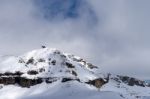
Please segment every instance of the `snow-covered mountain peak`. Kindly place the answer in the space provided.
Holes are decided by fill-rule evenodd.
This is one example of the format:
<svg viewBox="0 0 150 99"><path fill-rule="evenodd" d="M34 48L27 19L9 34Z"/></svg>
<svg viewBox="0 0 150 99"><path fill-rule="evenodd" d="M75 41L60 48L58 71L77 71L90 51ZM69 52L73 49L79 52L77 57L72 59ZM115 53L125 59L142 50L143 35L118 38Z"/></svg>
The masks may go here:
<svg viewBox="0 0 150 99"><path fill-rule="evenodd" d="M34 50L26 53L26 54L16 57L11 57L7 59L3 62L1 64L1 68L0 72L9 72L14 73L18 71L22 72L24 74L21 76L29 78L42 77L55 77L60 78L65 77L75 79L79 79L82 81L86 81L94 79L95 79L99 76L95 73L95 70L98 70L98 67L95 66L90 63L87 62L83 59L77 56L65 53L53 48L41 48L43 49ZM33 71L33 75L32 73Z"/></svg>

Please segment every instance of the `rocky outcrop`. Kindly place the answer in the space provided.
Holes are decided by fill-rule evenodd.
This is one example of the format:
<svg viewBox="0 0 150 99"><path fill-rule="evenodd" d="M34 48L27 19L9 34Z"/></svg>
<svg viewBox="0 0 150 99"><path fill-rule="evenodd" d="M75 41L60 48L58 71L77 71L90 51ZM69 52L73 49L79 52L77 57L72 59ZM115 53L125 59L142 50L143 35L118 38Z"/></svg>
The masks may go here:
<svg viewBox="0 0 150 99"><path fill-rule="evenodd" d="M56 65L56 60L52 60L51 64L52 62L52 65Z"/></svg>
<svg viewBox="0 0 150 99"><path fill-rule="evenodd" d="M91 80L87 82L86 83L94 86L98 88L100 88L105 84L108 82L101 78L97 78L99 79Z"/></svg>
<svg viewBox="0 0 150 99"><path fill-rule="evenodd" d="M138 79L126 76L118 76L122 82L123 82L129 85L130 86L134 86L135 85L139 86L144 87L146 86L145 82Z"/></svg>
<svg viewBox="0 0 150 99"><path fill-rule="evenodd" d="M32 75L34 75L38 74L38 71L32 70L31 70L27 72L27 74Z"/></svg>
<svg viewBox="0 0 150 99"><path fill-rule="evenodd" d="M134 86L134 85L143 87L147 87L145 86L150 87L145 83L146 82L132 77L124 76L117 75L117 77L112 77L110 78L120 83L122 83L122 82L130 86Z"/></svg>
<svg viewBox="0 0 150 99"><path fill-rule="evenodd" d="M26 65L31 64L35 63L34 62L34 60L32 56L26 63Z"/></svg>
<svg viewBox="0 0 150 99"><path fill-rule="evenodd" d="M60 82L63 82L74 81L72 80L80 82L80 79L67 78L62 78L62 81Z"/></svg>
<svg viewBox="0 0 150 99"><path fill-rule="evenodd" d="M30 88L28 87L33 86L39 84L43 82L42 78L32 79L30 79L22 77L15 77L15 83L21 86L21 87L25 87Z"/></svg>
<svg viewBox="0 0 150 99"><path fill-rule="evenodd" d="M0 77L0 84L8 85L11 84L15 84L15 78L13 77Z"/></svg>
<svg viewBox="0 0 150 99"><path fill-rule="evenodd" d="M46 78L40 78L30 79L25 77L21 77L22 74L23 76L23 73L18 71L19 72L12 73L10 72L0 73L0 84L7 85L18 85L22 87L25 87L30 88L28 87L33 86L39 84L43 82L50 83L57 81L57 79L55 78L50 78L52 77ZM26 72L31 75L35 75L39 72L35 71L31 70L31 71Z"/></svg>
<svg viewBox="0 0 150 99"><path fill-rule="evenodd" d="M72 66L74 65L68 62L66 62L66 66L69 68L75 68L75 66Z"/></svg>
<svg viewBox="0 0 150 99"><path fill-rule="evenodd" d="M0 84L9 85L15 85L16 84L22 87L25 87L30 88L28 87L33 86L39 84L43 82L42 78L33 79L29 79L24 77L0 77Z"/></svg>
<svg viewBox="0 0 150 99"><path fill-rule="evenodd" d="M21 76L23 73L19 71L14 72L16 73L7 72L3 73L0 73L0 77L3 76Z"/></svg>
<svg viewBox="0 0 150 99"><path fill-rule="evenodd" d="M94 64L88 63L87 62L87 66L91 69L97 68L99 67L92 65Z"/></svg>
<svg viewBox="0 0 150 99"><path fill-rule="evenodd" d="M7 85L19 85L19 86L28 88L35 85L39 84L43 82L50 83L56 82L58 79L59 78L55 77L39 78L31 79L24 77L21 76L25 73L21 72L17 71L18 72L12 73L10 72L0 73L0 84ZM89 82L82 82L84 83L92 85L96 87L96 88L100 88L105 84L109 82L109 80L112 79L120 83L122 82L130 86L134 86L135 85L144 87L147 86L149 87L149 85L145 85L147 84L143 81L139 80L138 79L126 76L122 76L118 75L116 77L112 77L110 78L110 74L107 74L109 75L105 78L99 78L92 80L87 81ZM61 78L61 81L62 83L70 81L76 81L81 82L80 79L76 78L78 79L71 78L67 78L63 77L65 78ZM27 74L32 75L37 75L39 71L31 70L27 72ZM77 76L77 73L76 72L72 70L72 74L75 76Z"/></svg>
<svg viewBox="0 0 150 99"><path fill-rule="evenodd" d="M88 82L85 83L95 86L97 88L101 88L104 84L108 83L110 78L110 73L109 75L108 73L106 78L98 78L93 80L89 80Z"/></svg>

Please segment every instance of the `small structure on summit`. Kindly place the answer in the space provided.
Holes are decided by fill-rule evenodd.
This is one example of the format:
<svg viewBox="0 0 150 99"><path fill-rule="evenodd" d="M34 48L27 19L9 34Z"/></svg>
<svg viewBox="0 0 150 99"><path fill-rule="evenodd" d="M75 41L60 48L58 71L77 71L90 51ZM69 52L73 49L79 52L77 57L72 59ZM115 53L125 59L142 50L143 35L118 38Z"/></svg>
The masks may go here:
<svg viewBox="0 0 150 99"><path fill-rule="evenodd" d="M43 45L40 47L45 48L47 47Z"/></svg>

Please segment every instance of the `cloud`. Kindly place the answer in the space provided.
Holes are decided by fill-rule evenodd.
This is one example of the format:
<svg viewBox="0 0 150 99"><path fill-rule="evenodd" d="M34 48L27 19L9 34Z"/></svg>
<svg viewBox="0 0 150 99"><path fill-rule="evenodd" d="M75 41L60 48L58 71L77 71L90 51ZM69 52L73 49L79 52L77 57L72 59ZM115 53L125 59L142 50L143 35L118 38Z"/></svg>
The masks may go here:
<svg viewBox="0 0 150 99"><path fill-rule="evenodd" d="M101 27L99 24L97 31L99 39L98 38L97 42L100 42L98 48L101 49L100 52L97 51L96 55L99 55L96 57L102 57L97 60L102 66L102 68L107 70L116 73L116 72L122 74L130 75L138 77L143 77L148 78L148 71L150 70L149 66L150 62L148 61L149 55L149 43L148 45L149 39L146 37L149 37L149 27L148 29L149 23L149 19L150 13L149 15L148 10L149 6L147 5L150 1L145 1L143 2L139 0L137 2L126 0L127 1L123 0L122 1L118 0L113 1L109 0L104 1L100 0L92 0L94 1L90 1L99 17L100 19L100 16L105 16L105 18L103 18L103 24Z"/></svg>
<svg viewBox="0 0 150 99"><path fill-rule="evenodd" d="M25 52L39 47L44 44L50 47L55 47L64 51L72 53L82 57L95 64L95 65L99 65L101 69L106 71L111 72L140 77L148 78L150 68L149 67L150 50L149 39L149 27L150 23L149 20L150 14L148 10L150 1L143 1L137 0L136 2L128 0L64 0L44 0L44 2L41 0L28 0L24 1L16 0L11 1L9 0L0 0L0 46L1 44L0 54L21 54Z"/></svg>

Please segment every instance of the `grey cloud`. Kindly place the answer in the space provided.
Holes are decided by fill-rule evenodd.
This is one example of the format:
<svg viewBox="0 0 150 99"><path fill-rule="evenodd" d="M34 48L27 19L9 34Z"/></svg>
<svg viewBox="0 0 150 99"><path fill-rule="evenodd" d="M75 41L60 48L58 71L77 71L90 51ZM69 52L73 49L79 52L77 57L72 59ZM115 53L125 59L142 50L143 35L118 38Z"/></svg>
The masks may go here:
<svg viewBox="0 0 150 99"><path fill-rule="evenodd" d="M46 13L45 10L40 8L41 5L35 4L36 0L28 0L24 1L16 0L11 1L9 0L0 0L0 46L1 44L0 54L21 54L27 51L37 48L44 44L50 47L55 47L64 51L72 53L82 57L95 64L95 65L99 65L101 69L106 71L111 72L134 76L138 77L149 78L150 63L149 60L150 56L149 33L149 28L150 24L149 19L150 14L148 10L149 10L149 0L142 1L138 0L137 1L125 0L77 0L78 6L75 7L75 9L69 10L72 5L72 2L68 3L59 4L60 8L59 9L55 8L57 14L51 18L51 14L54 10L54 8L46 9ZM67 11L74 11L70 14L75 14L75 16L70 16L66 13L70 13ZM57 1L59 2L62 0L50 0L50 4ZM44 14L48 15L48 19L44 17L43 18ZM51 13L48 14L49 10Z"/></svg>

